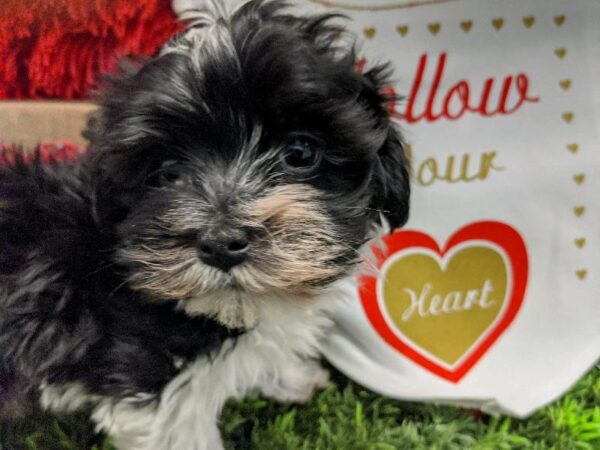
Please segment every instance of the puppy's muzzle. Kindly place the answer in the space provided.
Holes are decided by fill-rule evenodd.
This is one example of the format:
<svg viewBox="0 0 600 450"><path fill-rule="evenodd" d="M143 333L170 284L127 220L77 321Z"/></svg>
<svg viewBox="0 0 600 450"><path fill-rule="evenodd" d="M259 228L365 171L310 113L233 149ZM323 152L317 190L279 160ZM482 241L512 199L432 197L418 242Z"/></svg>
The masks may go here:
<svg viewBox="0 0 600 450"><path fill-rule="evenodd" d="M223 225L203 232L198 235L198 253L200 258L204 263L222 270L226 272L235 266L240 264L247 259L250 243L249 233L245 229L236 227L231 225Z"/></svg>

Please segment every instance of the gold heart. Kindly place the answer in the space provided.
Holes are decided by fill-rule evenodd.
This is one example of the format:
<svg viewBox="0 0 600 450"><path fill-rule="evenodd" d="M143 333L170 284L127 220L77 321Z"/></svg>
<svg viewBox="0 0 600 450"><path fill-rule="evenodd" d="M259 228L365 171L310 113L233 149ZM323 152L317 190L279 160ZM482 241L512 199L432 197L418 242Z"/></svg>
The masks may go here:
<svg viewBox="0 0 600 450"><path fill-rule="evenodd" d="M587 270L583 269L576 271L576 273L579 279L583 280L586 276L587 274Z"/></svg>
<svg viewBox="0 0 600 450"><path fill-rule="evenodd" d="M493 27L497 30L500 30L502 27L504 23L504 19L502 18L494 18L493 20L492 18L492 23Z"/></svg>
<svg viewBox="0 0 600 450"><path fill-rule="evenodd" d="M568 90L570 88L571 84L571 80L567 79L564 79L559 82L560 87L564 90Z"/></svg>
<svg viewBox="0 0 600 450"><path fill-rule="evenodd" d="M558 48L554 50L554 52L558 58L564 58L567 52L565 48Z"/></svg>
<svg viewBox="0 0 600 450"><path fill-rule="evenodd" d="M533 16L527 16L523 17L523 22L526 28L531 28L535 21L535 17Z"/></svg>
<svg viewBox="0 0 600 450"><path fill-rule="evenodd" d="M575 239L575 244L578 248L582 248L585 246L586 240L586 239L582 237L580 238Z"/></svg>
<svg viewBox="0 0 600 450"><path fill-rule="evenodd" d="M576 143L571 143L573 144L569 144L566 146L569 151L574 154L578 152L579 148L578 144Z"/></svg>
<svg viewBox="0 0 600 450"><path fill-rule="evenodd" d="M438 22L434 23L430 23L428 26L428 28L431 34L435 35L439 32L441 28L441 24Z"/></svg>
<svg viewBox="0 0 600 450"><path fill-rule="evenodd" d="M563 120L567 123L569 123L573 120L574 116L574 113L572 112L566 112L562 114L562 116Z"/></svg>
<svg viewBox="0 0 600 450"><path fill-rule="evenodd" d="M375 36L376 32L376 29L373 27L366 27L368 28L364 28L363 32L365 36L369 39L371 39Z"/></svg>
<svg viewBox="0 0 600 450"><path fill-rule="evenodd" d="M465 33L468 33L472 27L473 23L472 20L466 20L460 22L460 26Z"/></svg>
<svg viewBox="0 0 600 450"><path fill-rule="evenodd" d="M577 174L573 177L576 184L581 185L585 180L585 174L581 173L582 174Z"/></svg>
<svg viewBox="0 0 600 450"><path fill-rule="evenodd" d="M397 32L402 36L404 36L408 33L409 29L409 26L407 25L400 25L396 27Z"/></svg>
<svg viewBox="0 0 600 450"><path fill-rule="evenodd" d="M565 15L554 16L554 23L559 27L561 27L563 24L566 18Z"/></svg>
<svg viewBox="0 0 600 450"><path fill-rule="evenodd" d="M397 329L416 346L451 366L457 363L489 328L493 324L508 300L507 267L501 255L495 250L486 246L475 245L463 247L441 261L427 253L410 253L395 260L384 270L383 299L388 316Z"/></svg>
<svg viewBox="0 0 600 450"><path fill-rule="evenodd" d="M583 206L579 206L574 208L574 212L577 217L582 217L585 212L585 207Z"/></svg>

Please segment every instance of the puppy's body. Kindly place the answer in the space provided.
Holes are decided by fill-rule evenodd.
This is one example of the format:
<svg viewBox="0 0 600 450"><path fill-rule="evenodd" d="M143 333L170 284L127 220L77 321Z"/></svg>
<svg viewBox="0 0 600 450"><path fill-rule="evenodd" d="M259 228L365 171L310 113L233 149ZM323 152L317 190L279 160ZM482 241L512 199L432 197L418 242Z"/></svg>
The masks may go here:
<svg viewBox="0 0 600 450"><path fill-rule="evenodd" d="M328 380L316 362L319 341L328 322L324 313L342 293L343 280L356 272L363 249L384 215L393 228L406 221L409 189L406 163L399 135L388 119L382 95L382 67L360 75L354 71L354 51L336 47L334 36L340 31L327 16L299 18L288 15L282 3L253 1L227 16L196 14L191 26L153 61L109 87L103 98L101 116L89 132L93 148L74 165L15 162L0 172L0 274L3 294L0 315L0 348L7 363L41 395L41 405L52 410L74 410L85 404L93 408L93 420L124 449L219 449L218 415L225 400L255 389L280 400L302 401Z"/></svg>
<svg viewBox="0 0 600 450"><path fill-rule="evenodd" d="M318 357L318 344L327 321L319 307L292 312L289 308L275 308L253 329L238 337L224 342L219 351L210 357L200 357L182 366L180 372L163 387L159 398L148 402L153 397L144 394L118 399L102 396L91 397L80 383L46 387L42 388L42 403L45 408L60 411L79 409L84 402L93 404L92 420L103 430L111 435L118 449L217 449L222 447L218 427L218 416L225 401L230 398L240 398L249 390L258 390L266 396L282 401L306 401L316 388L325 387L328 380L327 372L321 369L314 358ZM339 299L334 288L331 299L323 298L324 302Z"/></svg>

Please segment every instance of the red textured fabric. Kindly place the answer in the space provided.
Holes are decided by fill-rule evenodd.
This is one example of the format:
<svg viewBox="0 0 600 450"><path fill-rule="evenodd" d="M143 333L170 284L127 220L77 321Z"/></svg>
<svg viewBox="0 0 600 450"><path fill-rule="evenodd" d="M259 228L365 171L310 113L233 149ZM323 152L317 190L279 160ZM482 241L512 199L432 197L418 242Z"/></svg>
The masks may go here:
<svg viewBox="0 0 600 450"><path fill-rule="evenodd" d="M100 79L102 75L114 72L119 57L134 55L152 55L171 36L181 28L170 6L170 0L0 0L0 98L52 98L73 99L89 97L90 90Z"/></svg>
<svg viewBox="0 0 600 450"><path fill-rule="evenodd" d="M35 151L27 154L24 158L25 162L29 162L39 156L42 162L47 163L54 161L74 161L78 159L82 153L86 151L85 147L66 141L61 141L57 142L40 143ZM0 166L14 162L15 156L21 152L13 148L7 144L0 143Z"/></svg>

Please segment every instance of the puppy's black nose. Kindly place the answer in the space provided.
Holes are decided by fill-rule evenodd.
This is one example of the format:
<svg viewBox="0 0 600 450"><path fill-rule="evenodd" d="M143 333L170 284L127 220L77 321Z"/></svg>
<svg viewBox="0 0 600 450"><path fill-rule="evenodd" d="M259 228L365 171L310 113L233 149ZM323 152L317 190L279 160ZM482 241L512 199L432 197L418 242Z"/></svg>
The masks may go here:
<svg viewBox="0 0 600 450"><path fill-rule="evenodd" d="M233 267L240 264L246 259L249 248L249 240L248 233L243 229L228 227L221 227L221 228L202 233L198 238L198 250L200 259L207 264L218 268L224 271L228 271Z"/></svg>

